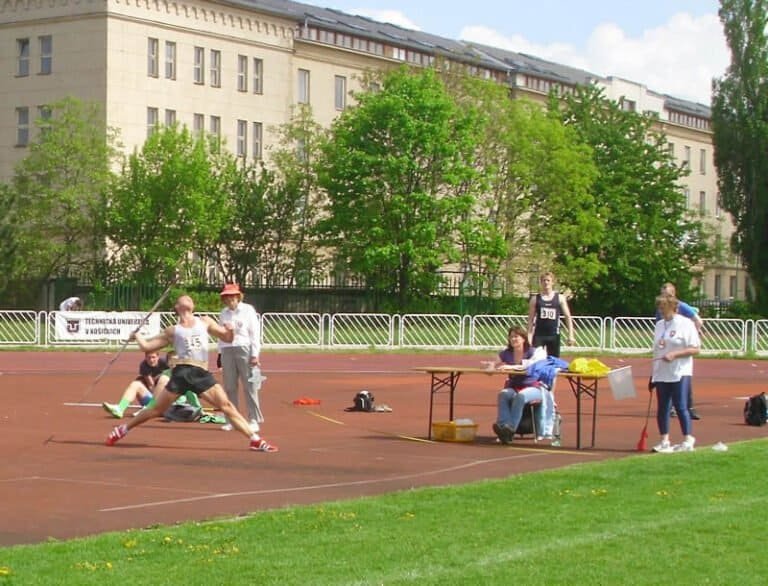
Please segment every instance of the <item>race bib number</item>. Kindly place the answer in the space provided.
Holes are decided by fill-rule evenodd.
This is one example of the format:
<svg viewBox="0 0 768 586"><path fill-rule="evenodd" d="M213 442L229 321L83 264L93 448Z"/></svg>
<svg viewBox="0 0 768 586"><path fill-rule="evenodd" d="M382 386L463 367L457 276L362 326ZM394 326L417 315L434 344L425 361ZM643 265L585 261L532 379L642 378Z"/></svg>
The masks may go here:
<svg viewBox="0 0 768 586"><path fill-rule="evenodd" d="M556 308L542 307L540 310L540 318L544 320L555 320L557 316Z"/></svg>
<svg viewBox="0 0 768 586"><path fill-rule="evenodd" d="M201 336L197 335L194 335L189 337L185 340L188 353L193 351L203 349L203 341Z"/></svg>

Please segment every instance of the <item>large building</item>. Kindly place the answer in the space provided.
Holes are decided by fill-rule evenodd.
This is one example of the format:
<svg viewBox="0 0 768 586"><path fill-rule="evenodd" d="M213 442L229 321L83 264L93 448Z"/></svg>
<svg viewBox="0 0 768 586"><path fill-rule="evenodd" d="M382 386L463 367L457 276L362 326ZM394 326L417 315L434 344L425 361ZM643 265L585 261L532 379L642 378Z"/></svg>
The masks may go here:
<svg viewBox="0 0 768 586"><path fill-rule="evenodd" d="M437 62L462 65L476 75L509 85L514 95L542 99L555 84L564 91L578 84L596 83L626 108L656 112L678 160L692 169L683 186L691 209L702 213L725 243L733 230L730 219L719 210L708 107L652 92L641 84L599 76L525 55L448 39L315 6L283 0L49 0L0 0L0 180L7 180L33 138L36 118L46 114L46 106L68 95L103 104L108 126L120 130L120 139L128 151L140 146L158 124L178 123L220 135L234 154L249 159L264 157L276 136L269 130L287 122L298 104L309 104L318 123L329 124L348 104L350 90L357 89L365 71L404 63L427 66ZM719 265L706 267L698 288L708 298L744 298L748 277L731 255Z"/></svg>

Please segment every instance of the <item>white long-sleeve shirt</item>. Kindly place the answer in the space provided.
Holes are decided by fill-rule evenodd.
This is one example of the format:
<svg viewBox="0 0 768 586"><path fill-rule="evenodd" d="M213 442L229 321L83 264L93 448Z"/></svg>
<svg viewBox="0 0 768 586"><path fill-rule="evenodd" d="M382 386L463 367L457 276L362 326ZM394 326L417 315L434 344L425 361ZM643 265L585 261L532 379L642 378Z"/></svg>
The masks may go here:
<svg viewBox="0 0 768 586"><path fill-rule="evenodd" d="M260 354L261 337L259 317L254 307L247 303L240 301L234 310L225 307L221 312L220 317L220 323L224 324L228 323L232 323L234 327L234 338L232 342L218 342L219 348L232 347L243 347L250 348L250 357L258 358Z"/></svg>

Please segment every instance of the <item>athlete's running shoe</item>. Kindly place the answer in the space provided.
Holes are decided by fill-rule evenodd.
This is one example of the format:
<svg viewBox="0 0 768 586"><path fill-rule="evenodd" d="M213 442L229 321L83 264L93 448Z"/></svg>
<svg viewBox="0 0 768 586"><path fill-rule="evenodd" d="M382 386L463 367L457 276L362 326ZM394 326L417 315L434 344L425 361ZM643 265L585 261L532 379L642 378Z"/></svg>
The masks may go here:
<svg viewBox="0 0 768 586"><path fill-rule="evenodd" d="M250 450L257 451L272 453L279 451L278 447L271 444L262 438L257 440L251 440L250 445Z"/></svg>
<svg viewBox="0 0 768 586"><path fill-rule="evenodd" d="M103 402L102 405L103 409L110 414L115 418L120 419L123 417L123 412L118 405L112 404L107 402Z"/></svg>
<svg viewBox="0 0 768 586"><path fill-rule="evenodd" d="M111 446L118 442L120 440L125 437L128 431L126 425L119 425L114 428L109 435L106 441L106 445Z"/></svg>

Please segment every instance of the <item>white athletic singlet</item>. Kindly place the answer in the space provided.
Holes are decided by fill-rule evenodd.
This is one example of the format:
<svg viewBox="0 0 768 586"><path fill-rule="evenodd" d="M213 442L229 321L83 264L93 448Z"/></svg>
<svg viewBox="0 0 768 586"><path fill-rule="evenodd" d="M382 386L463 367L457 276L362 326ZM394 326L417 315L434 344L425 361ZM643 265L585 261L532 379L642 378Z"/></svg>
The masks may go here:
<svg viewBox="0 0 768 586"><path fill-rule="evenodd" d="M208 360L208 335L207 331L208 327L201 319L194 317L194 324L190 327L184 327L178 324L174 328L174 337L173 344L176 354L178 360L192 360L207 364Z"/></svg>

